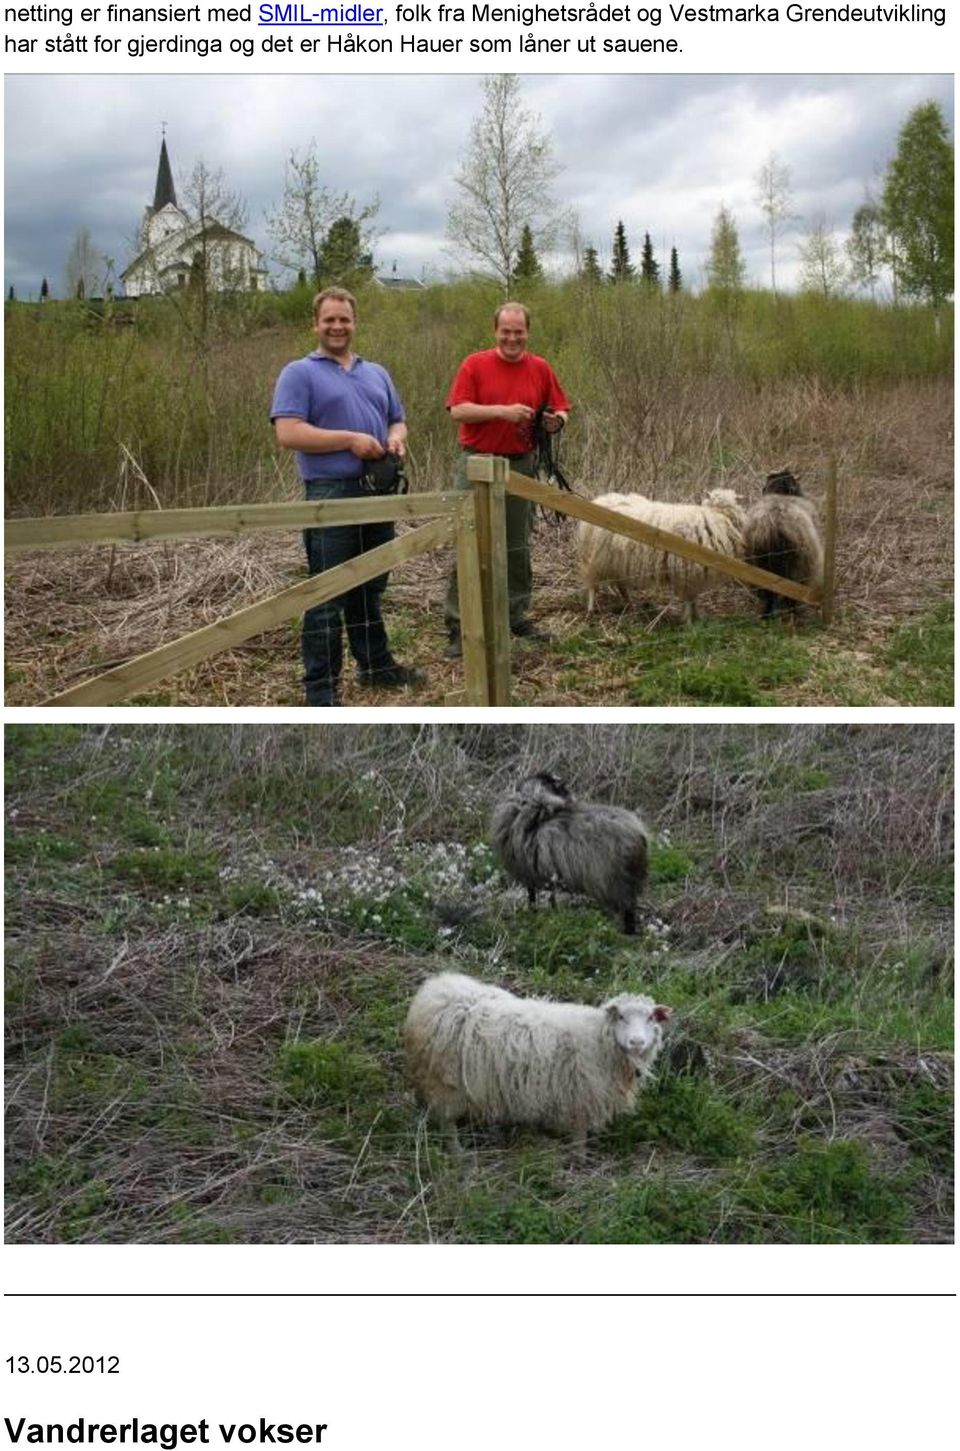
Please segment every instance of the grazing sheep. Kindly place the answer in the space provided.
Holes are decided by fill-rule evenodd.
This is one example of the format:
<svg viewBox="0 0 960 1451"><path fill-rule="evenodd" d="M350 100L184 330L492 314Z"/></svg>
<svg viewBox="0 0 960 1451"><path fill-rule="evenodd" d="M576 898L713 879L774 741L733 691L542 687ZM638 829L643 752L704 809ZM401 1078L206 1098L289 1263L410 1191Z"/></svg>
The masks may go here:
<svg viewBox="0 0 960 1451"><path fill-rule="evenodd" d="M620 807L576 801L564 783L549 772L527 778L497 804L491 822L492 846L506 873L527 887L530 906L535 907L538 889L550 888L552 901L556 886L591 897L622 918L624 933L636 933L636 900L647 875L648 832L638 814Z"/></svg>
<svg viewBox="0 0 960 1451"><path fill-rule="evenodd" d="M570 1133L578 1150L582 1152L588 1131L602 1129L614 1116L632 1109L641 1081L648 1076L661 1047L670 1010L645 996L619 995L599 1007L517 997L504 990L459 974L445 973L429 978L418 990L410 1006L403 1030L407 1072L418 1096L434 1116L449 1127L454 1147L458 1147L455 1123L466 1116L485 1123L540 1124L551 1130Z"/></svg>
<svg viewBox="0 0 960 1451"><path fill-rule="evenodd" d="M625 604L630 604L630 589L672 593L682 601L685 623L697 619L697 597L712 582L709 568L581 520L577 533L580 573L587 590L587 609L593 612L597 588L606 583L618 589ZM732 489L711 489L700 504L659 502L638 494L606 494L593 500L596 504L621 513L634 520L668 531L712 550L733 557L741 556L744 513Z"/></svg>
<svg viewBox="0 0 960 1451"><path fill-rule="evenodd" d="M747 512L744 528L744 556L749 563L801 584L818 586L823 582L824 553L815 506L803 494L799 484L791 472L784 470L768 475L762 496ZM760 587L757 592L763 604L763 617L777 614L783 608L794 612L801 602Z"/></svg>

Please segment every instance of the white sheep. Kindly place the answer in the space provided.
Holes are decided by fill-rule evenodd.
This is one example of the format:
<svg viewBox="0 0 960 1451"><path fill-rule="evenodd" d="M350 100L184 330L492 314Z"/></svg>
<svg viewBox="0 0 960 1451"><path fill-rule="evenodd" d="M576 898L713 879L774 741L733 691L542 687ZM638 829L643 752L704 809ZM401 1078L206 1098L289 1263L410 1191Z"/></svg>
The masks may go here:
<svg viewBox="0 0 960 1451"><path fill-rule="evenodd" d="M671 593L682 601L684 621L689 622L697 618L697 597L717 577L706 567L582 520L578 526L577 541L581 577L587 589L587 613L593 612L597 588L606 584L617 588L625 604L629 604L631 588L658 594ZM733 489L718 488L707 493L701 503L660 502L638 494L605 494L592 502L730 557L741 557L744 512Z"/></svg>
<svg viewBox="0 0 960 1451"><path fill-rule="evenodd" d="M629 1112L662 1047L663 1026L671 1011L646 996L619 995L599 1007L519 997L461 974L445 973L429 978L413 997L403 1032L408 1075L421 1102L449 1129L454 1147L458 1147L455 1123L467 1117L483 1123L538 1124L555 1131L570 1133L578 1153L584 1150L587 1131L601 1129L618 1114Z"/></svg>
<svg viewBox="0 0 960 1451"><path fill-rule="evenodd" d="M744 526L744 557L750 563L795 582L816 587L822 584L824 569L824 549L815 505L803 493L798 482L788 469L768 474L762 496L747 511ZM799 601L762 588L757 591L763 604L763 616L775 615L782 609L796 611Z"/></svg>

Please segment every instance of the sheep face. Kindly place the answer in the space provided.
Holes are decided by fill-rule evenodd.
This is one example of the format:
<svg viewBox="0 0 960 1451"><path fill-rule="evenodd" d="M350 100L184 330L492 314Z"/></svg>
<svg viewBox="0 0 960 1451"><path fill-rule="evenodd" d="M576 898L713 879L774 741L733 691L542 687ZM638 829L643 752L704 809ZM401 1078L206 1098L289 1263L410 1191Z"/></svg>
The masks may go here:
<svg viewBox="0 0 960 1451"><path fill-rule="evenodd" d="M648 998L623 994L603 1005L616 1042L635 1070L641 1071L650 1068L661 1049L663 1041L663 1024L670 1018L670 1009Z"/></svg>

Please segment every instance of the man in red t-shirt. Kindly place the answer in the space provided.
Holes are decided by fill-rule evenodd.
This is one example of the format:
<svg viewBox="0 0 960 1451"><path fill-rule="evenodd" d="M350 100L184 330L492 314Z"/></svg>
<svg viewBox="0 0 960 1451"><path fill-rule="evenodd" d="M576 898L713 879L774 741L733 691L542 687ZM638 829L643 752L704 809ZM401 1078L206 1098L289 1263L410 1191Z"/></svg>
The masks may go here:
<svg viewBox="0 0 960 1451"><path fill-rule="evenodd" d="M530 311L521 303L507 302L499 306L494 317L495 347L469 355L459 367L445 404L457 424L461 451L455 487L467 488L466 463L470 454L493 454L509 458L511 470L533 477L536 465L533 430L536 415L543 408L543 425L550 433L560 430L567 420L570 404L547 360L527 351ZM506 519L510 629L515 636L544 641L551 638L525 618L533 587L529 539L534 507L526 500L508 494L506 500ZM458 658L461 652L459 607L455 569L449 581L444 614L449 635L448 658Z"/></svg>

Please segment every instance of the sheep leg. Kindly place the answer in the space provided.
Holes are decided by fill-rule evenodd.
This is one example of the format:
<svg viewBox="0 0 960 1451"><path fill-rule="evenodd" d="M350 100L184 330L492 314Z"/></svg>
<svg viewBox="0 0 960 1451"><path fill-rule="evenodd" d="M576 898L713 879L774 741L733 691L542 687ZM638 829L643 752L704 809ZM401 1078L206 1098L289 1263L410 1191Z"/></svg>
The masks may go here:
<svg viewBox="0 0 960 1451"><path fill-rule="evenodd" d="M571 1138L571 1161L578 1165L582 1165L586 1158L587 1140L587 1129L579 1126L572 1131Z"/></svg>
<svg viewBox="0 0 960 1451"><path fill-rule="evenodd" d="M631 907L624 910L624 921L623 930L626 935L636 935L636 909Z"/></svg>
<svg viewBox="0 0 960 1451"><path fill-rule="evenodd" d="M528 903L530 910L535 910L537 899L537 889L533 886L528 886Z"/></svg>
<svg viewBox="0 0 960 1451"><path fill-rule="evenodd" d="M454 1159L462 1157L463 1149L458 1133L456 1119L444 1115L440 1123L445 1133L447 1150Z"/></svg>

